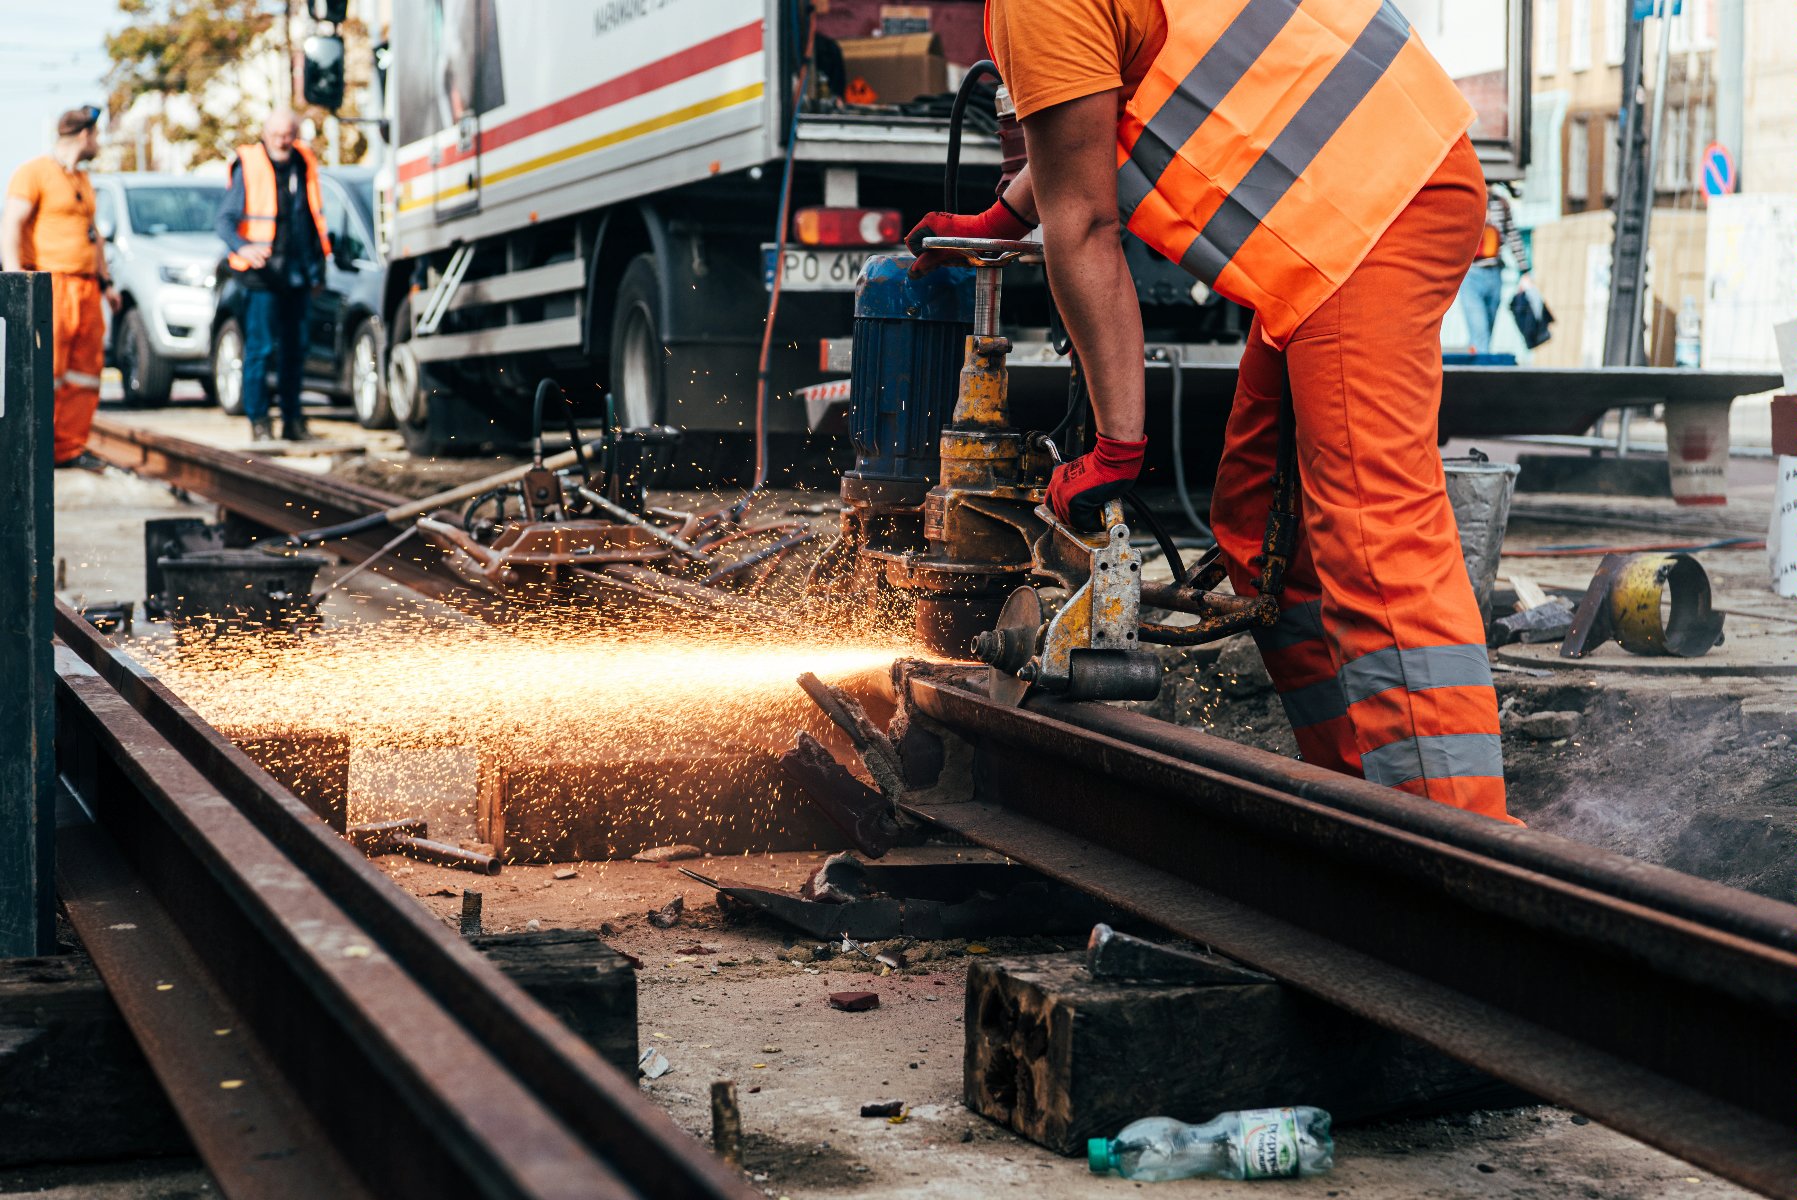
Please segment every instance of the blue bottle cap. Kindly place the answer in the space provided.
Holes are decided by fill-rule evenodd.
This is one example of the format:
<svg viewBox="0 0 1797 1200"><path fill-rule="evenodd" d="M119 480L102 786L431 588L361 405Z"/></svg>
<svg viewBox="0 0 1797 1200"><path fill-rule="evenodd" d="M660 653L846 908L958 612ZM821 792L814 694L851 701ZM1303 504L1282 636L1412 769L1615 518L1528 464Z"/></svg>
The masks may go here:
<svg viewBox="0 0 1797 1200"><path fill-rule="evenodd" d="M1111 1140L1103 1137L1088 1139L1088 1164L1091 1172L1104 1175L1116 1168L1117 1162L1113 1156Z"/></svg>

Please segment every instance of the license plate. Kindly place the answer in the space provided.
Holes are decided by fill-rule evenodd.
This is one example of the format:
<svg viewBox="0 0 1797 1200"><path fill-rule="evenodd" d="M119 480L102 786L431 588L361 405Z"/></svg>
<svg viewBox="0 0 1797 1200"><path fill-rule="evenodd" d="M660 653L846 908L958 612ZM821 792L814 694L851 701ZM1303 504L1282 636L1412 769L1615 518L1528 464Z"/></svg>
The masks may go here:
<svg viewBox="0 0 1797 1200"><path fill-rule="evenodd" d="M781 286L784 291L853 291L863 263L875 253L892 253L889 248L823 249L789 248L784 251L784 273ZM771 291L774 279L776 248L770 245L763 245L764 286Z"/></svg>

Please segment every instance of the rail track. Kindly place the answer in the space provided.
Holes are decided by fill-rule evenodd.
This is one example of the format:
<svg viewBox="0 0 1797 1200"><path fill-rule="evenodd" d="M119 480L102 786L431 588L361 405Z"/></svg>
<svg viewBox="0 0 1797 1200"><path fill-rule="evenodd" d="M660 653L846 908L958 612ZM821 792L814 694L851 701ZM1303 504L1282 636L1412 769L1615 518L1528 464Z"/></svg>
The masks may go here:
<svg viewBox="0 0 1797 1200"><path fill-rule="evenodd" d="M407 896L292 795L67 607L57 610L58 891L67 913L211 1172L233 1197L508 1198L749 1197L755 1194L563 1025Z"/></svg>
<svg viewBox="0 0 1797 1200"><path fill-rule="evenodd" d="M400 505L402 499L379 489L288 468L272 458L225 450L101 417L94 421L89 450L113 465L210 500L242 520L285 535L340 524ZM571 572L576 590L592 598L650 606L659 611L677 610L699 617L770 627L795 624L785 612L738 595L633 564L619 563ZM377 559L369 568L428 596L447 600L483 615L499 615L504 607L474 593L444 564L440 550L425 539L415 537ZM379 554L394 533L387 528L354 534L319 547L353 562Z"/></svg>
<svg viewBox="0 0 1797 1200"><path fill-rule="evenodd" d="M1797 1197L1797 1106L1793 1106L1793 1051L1797 1049L1797 908L1540 833L1502 825L1109 706L1036 699L1017 709L988 701L974 676L939 671L914 673L905 685L910 706L973 749L970 787L939 787L909 805L915 815L1083 888L1168 929L1208 944L1290 984L1766 1195ZM391 506L388 495L108 423L95 442L103 458L209 498L231 511L283 533ZM169 735L179 703L80 628L63 637L156 713L172 754L231 767L230 800L251 814L298 806L210 730ZM446 997L474 967L423 914L382 916L420 962L421 1003L476 1005L493 1022L522 1000L488 979L474 1001ZM318 903L342 903L380 878L312 821L306 852L325 863ZM583 1057L553 1034L524 1021L497 1065L522 1048L526 1062ZM388 574L436 595L450 580L417 557L395 560ZM558 1065L551 1098L596 1085L585 1061ZM115 771L134 771L131 746L115 743ZM197 830L187 835L196 854L218 856Z"/></svg>

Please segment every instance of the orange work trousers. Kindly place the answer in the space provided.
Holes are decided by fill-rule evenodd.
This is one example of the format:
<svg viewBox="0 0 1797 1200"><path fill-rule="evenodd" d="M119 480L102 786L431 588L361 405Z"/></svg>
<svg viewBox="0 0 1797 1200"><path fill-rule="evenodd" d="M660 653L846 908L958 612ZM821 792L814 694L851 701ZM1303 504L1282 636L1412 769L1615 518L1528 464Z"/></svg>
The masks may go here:
<svg viewBox="0 0 1797 1200"><path fill-rule="evenodd" d="M1306 760L1486 816L1507 821L1497 705L1480 616L1466 570L1436 441L1442 381L1440 326L1478 246L1485 222L1485 182L1471 142L1462 140L1339 290L1277 351L1263 339L1257 321L1244 354L1213 500L1213 525L1236 592L1253 595L1275 463L1282 396L1289 380L1294 406L1302 514L1297 552L1285 579L1280 622L1256 637Z"/></svg>
<svg viewBox="0 0 1797 1200"><path fill-rule="evenodd" d="M90 276L57 273L52 276L54 407L54 460L61 464L77 457L86 449L99 398L104 355L103 297L99 282Z"/></svg>

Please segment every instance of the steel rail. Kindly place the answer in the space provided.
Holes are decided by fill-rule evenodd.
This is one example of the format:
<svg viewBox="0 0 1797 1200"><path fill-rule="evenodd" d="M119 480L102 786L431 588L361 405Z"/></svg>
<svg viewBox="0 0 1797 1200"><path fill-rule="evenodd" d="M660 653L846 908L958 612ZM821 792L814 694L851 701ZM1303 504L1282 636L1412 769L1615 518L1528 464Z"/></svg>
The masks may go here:
<svg viewBox="0 0 1797 1200"><path fill-rule="evenodd" d="M1280 978L1285 982L1768 1196L1797 1195L1797 908L1535 831L1513 827L1106 705L1033 700L1022 710L989 702L972 677L918 674L907 682L909 702L973 746L972 788L956 795L952 780L906 804L913 813Z"/></svg>
<svg viewBox="0 0 1797 1200"><path fill-rule="evenodd" d="M111 465L205 498L249 521L285 535L342 523L403 504L403 497L361 484L291 469L268 457L223 449L102 417L95 420L88 448ZM701 617L737 621L761 628L797 625L788 614L749 599L641 566L623 563L570 572L580 593L595 600L620 600ZM490 617L503 618L506 606L463 584L431 542L415 537L401 550L387 554L367 568L426 595ZM390 527L357 533L317 548L358 562L381 550L393 533Z"/></svg>
<svg viewBox="0 0 1797 1200"><path fill-rule="evenodd" d="M756 1194L563 1025L391 883L346 841L71 610L58 607L57 756L64 793L58 828L59 888L69 915L210 1170L232 1197L628 1197L750 1197Z"/></svg>

